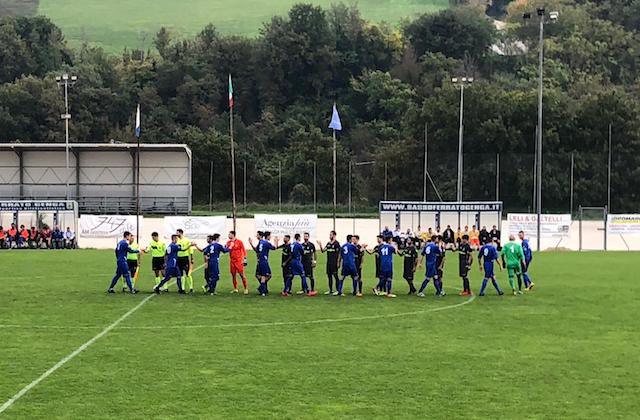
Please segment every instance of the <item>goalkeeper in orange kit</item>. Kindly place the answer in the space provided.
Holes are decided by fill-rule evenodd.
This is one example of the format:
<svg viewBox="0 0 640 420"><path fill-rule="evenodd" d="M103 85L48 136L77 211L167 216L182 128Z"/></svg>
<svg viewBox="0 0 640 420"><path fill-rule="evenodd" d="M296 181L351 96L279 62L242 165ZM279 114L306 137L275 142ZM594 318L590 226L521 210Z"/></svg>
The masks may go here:
<svg viewBox="0 0 640 420"><path fill-rule="evenodd" d="M242 241L236 238L236 231L230 231L228 236L229 240L226 245L230 250L230 270L233 282L233 289L232 293L238 293L237 275L241 276L244 290L244 294L248 294L247 280L244 272L244 268L247 263L247 252Z"/></svg>

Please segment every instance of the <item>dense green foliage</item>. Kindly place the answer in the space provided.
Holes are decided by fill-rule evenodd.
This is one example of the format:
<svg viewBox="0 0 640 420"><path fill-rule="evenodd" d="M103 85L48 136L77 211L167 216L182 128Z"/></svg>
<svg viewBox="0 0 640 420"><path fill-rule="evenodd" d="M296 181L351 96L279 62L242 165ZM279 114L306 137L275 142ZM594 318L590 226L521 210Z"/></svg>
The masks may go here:
<svg viewBox="0 0 640 420"><path fill-rule="evenodd" d="M354 168L354 198L357 208L374 206L384 195L385 161L388 169L388 198L393 199L422 199L424 128L428 124L430 174L444 200L454 200L460 91L450 82L452 76L471 75L477 80L465 92L465 200L494 199L496 154L500 152L500 196L507 208L525 210L531 206L534 142L537 106L537 24L522 24L521 12L536 9L534 1L519 0L508 5L505 29L498 31L480 8L459 7L411 20L396 28L363 20L357 9L338 4L327 10L304 4L294 6L285 17L276 17L265 23L258 38L221 35L214 26L207 26L194 39L174 40L166 29L156 34L154 51L126 50L118 57L87 45L74 51L67 47L58 30L45 18L21 18L0 20L0 141L46 142L63 140L62 122L58 119L63 104L53 76L65 70L79 76L79 82L70 92L72 142L132 141L135 104L142 104L143 142L185 142L194 150L194 196L199 203L207 201L209 162L215 162L214 188L216 201L230 200L229 119L227 97L227 74L233 73L235 105L235 133L239 186L245 160L248 168L248 199L252 202L275 202L278 197L278 162L282 162L283 199L308 204L313 197L313 162L317 163L318 201L331 202L331 134L327 127L332 103L336 100L345 130L338 134L338 199L347 201L349 159L377 163ZM558 23L546 25L545 58L543 207L548 210L568 210L570 155L575 154L575 205L606 205L607 141L609 123L613 128L612 211L636 211L640 205L640 41L635 10L638 1L571 2L558 0L547 3L547 10L560 10ZM491 45L498 46L508 54L492 53ZM437 199L430 185L427 198Z"/></svg>
<svg viewBox="0 0 640 420"><path fill-rule="evenodd" d="M134 313L16 401L4 414L9 418L265 418L438 418L505 418L634 418L640 406L635 390L640 369L637 307L640 284L632 274L637 271L639 253L543 253L536 254L530 271L537 287L527 295L498 297L490 285L486 297L459 297L456 256L447 258L444 273L445 298L435 298L431 284L424 299L406 295L408 289L401 277L402 263L395 260L394 299L372 296L370 289L375 283L373 257L365 257L365 297L257 297L255 279L250 278L251 295L232 295L227 255L222 257L219 296L181 296L174 292L153 297ZM2 251L3 263L21 269L0 278L0 339L2 343L0 404L148 297L153 283L149 260L144 257L138 284L142 295L104 294L114 269L113 251ZM274 277L269 286L272 292L281 290L282 280L276 267L280 252L273 252ZM319 291L327 290L322 254L317 271ZM482 280L475 264L470 277L472 290L477 293ZM496 273L501 286L508 289L506 272ZM203 283L201 268L193 274L198 289ZM255 268L255 253L250 253L249 271ZM603 278L616 279L604 287Z"/></svg>

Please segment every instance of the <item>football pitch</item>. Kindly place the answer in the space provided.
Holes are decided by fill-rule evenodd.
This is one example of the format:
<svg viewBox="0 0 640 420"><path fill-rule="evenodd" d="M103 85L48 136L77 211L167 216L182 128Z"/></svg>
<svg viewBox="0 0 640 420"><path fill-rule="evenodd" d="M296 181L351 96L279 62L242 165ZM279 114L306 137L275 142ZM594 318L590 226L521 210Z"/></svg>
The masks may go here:
<svg viewBox="0 0 640 420"><path fill-rule="evenodd" d="M124 47L146 49L153 46L152 42L158 30L163 26L168 28L174 38L180 39L193 36L200 32L210 22L222 33L226 34L254 36L259 34L262 25L276 15L286 15L291 7L300 1L292 0L274 0L266 1L244 0L135 0L40 0L38 13L49 17L60 27L72 46L80 46L83 40L99 45L112 52L121 52ZM448 7L448 0L362 0L356 3L364 18L377 22L384 21L395 25L403 18L413 17L418 14L437 11ZM337 1L329 0L316 0L309 2L327 8Z"/></svg>
<svg viewBox="0 0 640 420"><path fill-rule="evenodd" d="M456 256L449 255L444 278L446 297L436 298L431 284L427 298L407 297L408 288L401 276L402 260L395 259L394 299L373 296L373 259L365 260L365 297L325 297L327 285L322 258L316 271L319 297L281 297L282 280L278 269L279 251L271 255L275 276L270 283L270 297L256 296L257 281L250 275L250 296L232 295L227 256L221 258L223 272L218 296L178 295L174 285L170 294L150 295L153 282L148 255L143 256L138 295L104 293L115 270L113 251L80 250L76 251L0 251L4 268L0 283L0 373L0 399L6 418L327 418L636 418L639 409L640 345L638 253L536 253L530 273L537 287L523 296L497 295L490 285L486 297L459 297ZM481 285L481 274L474 265L471 280L475 294ZM508 293L506 272L497 272L499 284ZM201 268L194 273L198 291L204 280ZM6 402L31 383L29 390L7 406ZM255 269L255 257L250 252L249 273ZM345 292L351 292L351 282L346 281Z"/></svg>

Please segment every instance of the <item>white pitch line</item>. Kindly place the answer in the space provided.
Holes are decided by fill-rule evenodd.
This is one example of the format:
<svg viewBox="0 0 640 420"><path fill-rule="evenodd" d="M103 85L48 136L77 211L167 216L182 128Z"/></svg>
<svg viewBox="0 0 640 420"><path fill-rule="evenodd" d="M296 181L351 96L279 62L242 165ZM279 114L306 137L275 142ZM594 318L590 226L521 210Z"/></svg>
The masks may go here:
<svg viewBox="0 0 640 420"><path fill-rule="evenodd" d="M463 302L446 306L400 313L381 314L344 318L329 318L301 321L279 321L259 323L242 323L220 324L175 325L130 326L121 326L117 328L120 330L165 330L170 329L231 328L245 328L283 326L304 325L308 325L328 323L335 323L353 321L372 320L386 318L391 318L435 312L451 309L466 305L475 300L477 295L474 294L468 299ZM35 326L3 325L0 324L0 328L26 328L45 329L49 328L54 329L94 329L99 327L83 326Z"/></svg>
<svg viewBox="0 0 640 420"><path fill-rule="evenodd" d="M2 413L10 407L19 399L29 391L64 365L90 346L95 342L118 326L123 321L136 311L152 298L156 295L152 294L145 298L139 303L102 331L79 347L71 353L62 359L36 379L23 388L0 407L0 414ZM204 266L204 264L192 270L195 271Z"/></svg>

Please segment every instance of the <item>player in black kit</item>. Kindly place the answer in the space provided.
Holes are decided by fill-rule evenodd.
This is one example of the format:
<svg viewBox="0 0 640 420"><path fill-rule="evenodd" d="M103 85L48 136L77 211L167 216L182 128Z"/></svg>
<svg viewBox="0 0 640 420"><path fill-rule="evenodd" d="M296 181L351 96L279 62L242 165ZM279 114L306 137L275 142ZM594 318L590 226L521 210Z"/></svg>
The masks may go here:
<svg viewBox="0 0 640 420"><path fill-rule="evenodd" d="M469 236L465 234L462 238L461 244L456 248L459 258L459 274L463 281L463 291L459 294L462 296L466 296L472 294L469 283L468 274L473 261L473 251L469 243Z"/></svg>
<svg viewBox="0 0 640 420"><path fill-rule="evenodd" d="M336 290L338 285L338 258L340 251L340 245L336 238L337 235L335 231L330 231L330 240L323 249L321 241L317 241L321 252L327 253L326 272L328 279L329 291L325 292L326 295L331 295L333 292L333 283L335 279Z"/></svg>
<svg viewBox="0 0 640 420"><path fill-rule="evenodd" d="M316 265L317 258L317 254L315 246L313 243L309 241L309 233L305 232L304 235L304 241L302 244L304 251L302 262L306 278L310 280L310 291L315 291L315 281L313 271ZM304 294L303 289L297 293L300 294Z"/></svg>
<svg viewBox="0 0 640 420"><path fill-rule="evenodd" d="M291 261L291 252L290 235L285 235L283 239L283 244L278 247L282 249L281 263L284 285L283 291L283 295L287 295L290 291L287 287L288 282L292 275L290 263Z"/></svg>
<svg viewBox="0 0 640 420"><path fill-rule="evenodd" d="M417 290L416 289L413 282L414 278L414 274L416 270L417 265L418 253L412 238L407 238L406 245L404 249L400 251L399 255L404 257L404 266L403 277L407 282L409 286L409 295L415 294Z"/></svg>

